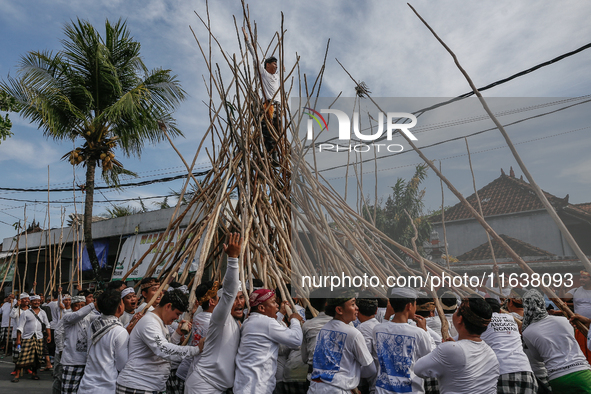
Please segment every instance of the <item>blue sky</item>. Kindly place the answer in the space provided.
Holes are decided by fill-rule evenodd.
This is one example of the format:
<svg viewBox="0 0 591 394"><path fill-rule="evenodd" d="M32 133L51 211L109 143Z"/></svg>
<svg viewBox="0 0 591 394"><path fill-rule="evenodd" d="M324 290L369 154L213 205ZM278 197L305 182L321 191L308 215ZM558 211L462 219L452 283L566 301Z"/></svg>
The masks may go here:
<svg viewBox="0 0 591 394"><path fill-rule="evenodd" d="M469 87L449 56L403 1L317 1L255 1L249 7L252 21L257 23L259 40L265 46L281 25L281 10L284 14L286 67L291 69L297 52L302 72L310 77L316 75L321 65L327 40L331 40L321 96L353 96L353 84L336 62L337 57L354 77L367 83L374 97L451 97L468 91ZM100 30L105 20L126 19L131 33L142 45L142 55L147 66L169 68L177 75L189 96L176 114L179 126L186 136L174 141L186 158L192 158L207 126L207 112L203 101L207 99L203 78L207 71L189 25L204 43L207 35L194 11L205 17L205 3L201 1L34 1L20 2L0 0L0 35L3 39L0 76L15 75L20 56L32 50L60 50L63 23L76 18L89 20ZM531 1L435 1L410 2L455 52L464 67L479 87L589 43L591 3L578 1L545 2ZM560 197L570 193L570 202L591 202L591 160L588 155L591 141L588 129L555 136L585 123L585 110L579 110L570 122L558 117L508 129L532 174L543 189ZM72 148L71 142L48 141L34 126L12 114L14 137L0 144L0 185L6 187L47 188L47 165L50 169L50 187L66 187L72 184L72 166L58 159ZM486 92L487 97L574 97L591 93L591 49L574 56ZM483 186L499 176L501 168L517 167L498 132L490 132L485 136L470 138L470 145L473 157L478 187ZM183 174L182 163L167 143L156 146L147 146L141 158L124 158L123 163L140 176L137 181ZM23 218L24 200L38 200L39 204L27 203L27 217L44 223L46 193L0 192L0 239L15 234L11 224ZM241 3L235 0L210 3L210 17L213 31L227 53L239 52L233 17L242 25ZM444 159L443 168L455 185L467 196L472 190L464 142L459 141L425 151L431 159ZM95 213L100 214L109 204L106 200L156 196L170 194L170 189L180 190L181 182L177 182L96 193ZM408 177L420 160L413 152L384 160L384 171L379 193L383 197L396 177ZM486 127L490 121L461 129L438 129L419 138L419 146ZM426 184L426 208L435 209L442 203L438 177L431 173ZM51 204L52 227L59 225L60 204ZM71 202L72 193L53 193L50 199ZM200 156L197 165L207 169L208 156ZM76 183L83 183L83 170L76 170ZM214 58L223 70L223 58L214 50ZM453 196L446 194L446 206L457 202ZM65 203L66 213L73 213L73 204ZM449 111L445 116L453 120L455 114ZM530 142L541 136L549 138Z"/></svg>

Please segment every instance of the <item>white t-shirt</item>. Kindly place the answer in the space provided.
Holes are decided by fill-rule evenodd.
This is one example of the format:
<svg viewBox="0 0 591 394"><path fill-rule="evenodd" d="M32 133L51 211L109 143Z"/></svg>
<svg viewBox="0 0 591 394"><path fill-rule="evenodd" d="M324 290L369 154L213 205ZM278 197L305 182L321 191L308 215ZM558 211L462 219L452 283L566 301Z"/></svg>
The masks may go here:
<svg viewBox="0 0 591 394"><path fill-rule="evenodd" d="M83 376L80 382L78 392L88 394L107 394L114 393L116 389L116 383L119 372L123 369L128 359L128 347L129 335L126 329L121 326L116 326L111 329L93 345L91 340L92 336L91 326L89 325L87 335L89 345L87 361Z"/></svg>
<svg viewBox="0 0 591 394"><path fill-rule="evenodd" d="M206 337L210 322L212 313L203 311L200 313L195 314L192 324L192 338L189 342L191 346L197 346L202 337ZM187 379L193 359L196 363L201 355L201 353L191 358L187 358L183 360L177 368L176 375L183 380Z"/></svg>
<svg viewBox="0 0 591 394"><path fill-rule="evenodd" d="M6 302L1 306L0 310L2 315L1 326L2 328L9 327L10 314L12 307L15 303L14 299L11 306L10 302Z"/></svg>
<svg viewBox="0 0 591 394"><path fill-rule="evenodd" d="M129 313L125 311L124 311L122 315L119 318L119 320L125 328L128 325L135 314L136 313Z"/></svg>
<svg viewBox="0 0 591 394"><path fill-rule="evenodd" d="M426 318L426 323L427 327L437 333L441 338L441 320L439 316L432 316L434 317L430 317Z"/></svg>
<svg viewBox="0 0 591 394"><path fill-rule="evenodd" d="M9 315L11 319L12 331L11 335L12 339L16 339L17 335L17 330L19 323L20 318L26 311L27 310L23 310L19 307L14 308L14 306L11 310Z"/></svg>
<svg viewBox="0 0 591 394"><path fill-rule="evenodd" d="M379 367L375 387L376 393L384 394L395 392L424 393L423 379L415 375L412 367L418 359L430 353L435 347L435 343L427 331L407 323L384 322L373 328L371 345L373 354L377 358Z"/></svg>
<svg viewBox="0 0 591 394"><path fill-rule="evenodd" d="M456 342L444 342L429 354L421 358L415 363L414 372L419 376L425 378L435 378L439 381L440 394L475 394L496 394L499 375L499 363L493 350L483 341L460 340Z"/></svg>
<svg viewBox="0 0 591 394"><path fill-rule="evenodd" d="M64 331L63 340L64 340L63 349L60 361L62 365L75 366L82 366L86 364L87 356L87 330L88 326L93 320L99 316L94 306L94 302L74 312L63 315L62 319L63 333Z"/></svg>
<svg viewBox="0 0 591 394"><path fill-rule="evenodd" d="M53 333L53 339L55 343L56 349L56 353L60 353L63 352L64 344L64 333L63 320L60 320L57 325L53 328L54 332Z"/></svg>
<svg viewBox="0 0 591 394"><path fill-rule="evenodd" d="M278 323L276 319L257 313L252 313L246 320L242 326L240 344L235 362L236 366L234 386L233 390L235 394L257 394L261 393L272 394L276 383L275 376L279 345L284 345L290 348L296 348L300 346L302 341L302 332L299 320L293 318L289 328Z"/></svg>
<svg viewBox="0 0 591 394"><path fill-rule="evenodd" d="M523 371L532 372L528 359L523 351L523 347L518 327L513 317L509 314L498 313L494 312L492 315L491 321L485 332L481 335L481 339L487 343L492 348L496 355L500 365L500 375Z"/></svg>
<svg viewBox="0 0 591 394"><path fill-rule="evenodd" d="M279 91L280 85L280 81L279 68L275 74L271 74L267 72L264 66L264 59L258 59L262 62L258 66L259 71L262 81L262 85L264 92L264 99L269 100L281 102L281 94ZM254 50L250 41L247 41L246 44L253 57L254 61L256 61L256 58Z"/></svg>
<svg viewBox="0 0 591 394"><path fill-rule="evenodd" d="M570 290L566 293L573 295L574 312L591 319L591 290L587 290L582 287Z"/></svg>
<svg viewBox="0 0 591 394"><path fill-rule="evenodd" d="M323 326L318 335L314 352L312 380L318 379L322 382L312 382L308 393L325 392L327 388L321 386L333 386L341 390L351 390L357 387L360 381L361 367L368 366L373 363L374 359L368 349L363 336L356 328L336 319L332 319Z"/></svg>
<svg viewBox="0 0 591 394"><path fill-rule="evenodd" d="M62 318L63 318L64 314L63 310L61 310L59 306L59 302L56 300L48 303L47 306L50 308L52 317L51 325L52 327L50 328L54 329L54 328L60 320ZM60 318L60 310L62 311L61 316Z"/></svg>
<svg viewBox="0 0 591 394"><path fill-rule="evenodd" d="M136 308L135 313L143 312L144 308L147 306L147 302L143 301L141 305ZM148 309L148 312L152 312L155 309L154 306L150 306Z"/></svg>
<svg viewBox="0 0 591 394"><path fill-rule="evenodd" d="M576 340L573 332L573 328L565 317L549 315L545 318L537 322L530 324L522 333L524 341L533 358L544 362L548 373L549 381L571 373L591 369Z"/></svg>
<svg viewBox="0 0 591 394"><path fill-rule="evenodd" d="M238 258L229 258L226 273L224 277L221 297L211 316L210 323L207 333L203 351L199 358L193 361L185 386L187 394L200 394L207 391L203 387L208 386L208 390L225 391L234 385L235 365L235 360L240 341L240 325L230 314L239 289L238 268Z"/></svg>
<svg viewBox="0 0 591 394"><path fill-rule="evenodd" d="M38 320L35 316L31 307L21 315L17 329L17 330L21 332L21 339L29 339L35 336L37 340L43 338L42 322L49 328L49 322L46 314L44 310L39 309L39 313L37 314Z"/></svg>
<svg viewBox="0 0 591 394"><path fill-rule="evenodd" d="M451 314L445 314L446 319L448 320L449 330L450 337L454 337L458 335L458 333L454 325L453 324L453 313Z"/></svg>
<svg viewBox="0 0 591 394"><path fill-rule="evenodd" d="M139 321L132 331L129 340L129 353L128 362L120 373L116 383L122 386L139 390L154 391L166 391L166 382L170 374L170 361L180 361L184 358L196 355L199 351L198 347L173 345L170 341L177 341L178 337L169 339L169 332L160 318L154 312L148 312Z"/></svg>
<svg viewBox="0 0 591 394"><path fill-rule="evenodd" d="M431 337L432 338L435 345L436 346L437 346L442 343L442 336L440 335L440 331L438 332L435 331L428 326L427 327L427 332ZM411 326L417 327L416 322L413 320L409 319L408 322Z"/></svg>
<svg viewBox="0 0 591 394"><path fill-rule="evenodd" d="M380 323L384 321L386 319L384 319L386 311L387 308L383 307L379 308L378 309L375 317Z"/></svg>
<svg viewBox="0 0 591 394"><path fill-rule="evenodd" d="M327 315L323 312L320 312L316 317L305 322L302 327L303 338L301 348L301 353L302 361L309 365L313 365L313 358L318 334L324 325L333 319L332 317Z"/></svg>

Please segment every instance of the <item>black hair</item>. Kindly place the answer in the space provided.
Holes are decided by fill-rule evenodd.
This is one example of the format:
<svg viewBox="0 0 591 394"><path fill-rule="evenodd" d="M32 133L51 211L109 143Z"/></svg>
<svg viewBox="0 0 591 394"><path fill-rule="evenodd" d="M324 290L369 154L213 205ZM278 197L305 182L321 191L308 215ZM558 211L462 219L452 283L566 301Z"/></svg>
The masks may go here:
<svg viewBox="0 0 591 394"><path fill-rule="evenodd" d="M393 298L389 298L390 303L395 313L403 312L407 304L411 304L416 302L416 298L404 298L397 297Z"/></svg>
<svg viewBox="0 0 591 394"><path fill-rule="evenodd" d="M206 281L199 284L195 290L195 295L198 301L201 297L202 297L213 287L214 283L213 281ZM203 303L200 304L203 310L205 310L209 309L210 305L209 304L209 300L208 300Z"/></svg>
<svg viewBox="0 0 591 394"><path fill-rule="evenodd" d="M124 282L120 280L115 280L117 281L112 281L108 283L106 287L107 289L111 289L118 290L121 286L125 284Z"/></svg>
<svg viewBox="0 0 591 394"><path fill-rule="evenodd" d="M336 316L336 306L338 305L327 305L325 308L325 314L329 316L334 317ZM342 306L343 304L339 305L337 306Z"/></svg>
<svg viewBox="0 0 591 394"><path fill-rule="evenodd" d="M444 295L446 296L441 297L441 301L446 307L450 307L455 306L454 310L457 309L457 299L454 294L454 296L450 296ZM453 311L446 311L446 313L448 313L453 312Z"/></svg>
<svg viewBox="0 0 591 394"><path fill-rule="evenodd" d="M140 287L142 294L145 290L146 291L150 288L143 289L142 286L143 285L150 282L154 280L154 281L158 279L154 277L146 277L148 278L143 278L140 282Z"/></svg>
<svg viewBox="0 0 591 394"><path fill-rule="evenodd" d="M468 300L470 309L473 313L482 318L487 319L491 319L493 311L491 307L485 300L480 297L469 297ZM473 335L480 335L486 331L487 327L479 326L470 323L467 319L463 317L463 321L467 331Z"/></svg>
<svg viewBox="0 0 591 394"><path fill-rule="evenodd" d="M375 301L377 300L374 298L357 298L356 301L357 305L359 309L359 313L365 316L372 316L376 314L377 312L378 307L377 303L374 302L373 305L363 301Z"/></svg>
<svg viewBox="0 0 591 394"><path fill-rule="evenodd" d="M122 302L121 297L121 292L115 289L107 289L98 296L96 301L98 309L105 315L115 315L117 309Z"/></svg>
<svg viewBox="0 0 591 394"><path fill-rule="evenodd" d="M416 299L416 305L418 309L418 306L426 304L430 302L434 302L432 298L424 297L420 297ZM419 310L417 310L416 312L415 310L415 314L426 318L431 316L431 311Z"/></svg>
<svg viewBox="0 0 591 394"><path fill-rule="evenodd" d="M501 308L500 304L498 300L494 298L486 298L485 300L491 308L493 312L499 313L501 312Z"/></svg>
<svg viewBox="0 0 591 394"><path fill-rule="evenodd" d="M278 287L274 290L275 292L276 301L280 306L283 300L283 299L281 295L280 288Z"/></svg>
<svg viewBox="0 0 591 394"><path fill-rule="evenodd" d="M263 280L254 278L252 281L253 285L253 287L257 288L261 288L264 287L264 283Z"/></svg>
<svg viewBox="0 0 591 394"><path fill-rule="evenodd" d="M52 298L58 298L59 292L57 290L53 290L51 294L52 294Z"/></svg>
<svg viewBox="0 0 591 394"><path fill-rule="evenodd" d="M325 290L321 288L320 288L310 292L309 297L309 301L311 306L319 312L321 312L325 311L326 307L327 298L323 295L325 295Z"/></svg>
<svg viewBox="0 0 591 394"><path fill-rule="evenodd" d="M319 312L324 312L326 308L326 298L312 298L312 296L309 300L311 306Z"/></svg>
<svg viewBox="0 0 591 394"><path fill-rule="evenodd" d="M386 308L388 304L388 298L384 298L381 297L377 298L378 302L378 308Z"/></svg>
<svg viewBox="0 0 591 394"><path fill-rule="evenodd" d="M265 66L270 63L277 62L277 58L274 56L270 56L272 57L267 58L264 63L264 67Z"/></svg>
<svg viewBox="0 0 591 394"><path fill-rule="evenodd" d="M189 305L188 297L180 290L176 289L174 290L165 292L160 301L160 306L164 306L170 303L173 309L176 309L182 312L186 312L188 309L188 303Z"/></svg>
<svg viewBox="0 0 591 394"><path fill-rule="evenodd" d="M174 281L170 283L169 287L171 287L175 289L180 287L183 285L179 282Z"/></svg>
<svg viewBox="0 0 591 394"><path fill-rule="evenodd" d="M87 297L87 296L92 294L94 293L89 290L83 290L77 293L78 296L82 296Z"/></svg>

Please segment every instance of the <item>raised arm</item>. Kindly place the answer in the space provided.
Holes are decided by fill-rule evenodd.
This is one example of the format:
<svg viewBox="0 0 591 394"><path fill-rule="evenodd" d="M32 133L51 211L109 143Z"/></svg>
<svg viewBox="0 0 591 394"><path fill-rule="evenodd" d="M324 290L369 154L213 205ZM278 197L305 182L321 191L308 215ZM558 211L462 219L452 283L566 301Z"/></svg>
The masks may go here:
<svg viewBox="0 0 591 394"><path fill-rule="evenodd" d="M253 58L254 61L257 62L257 59L255 51L253 46L250 41L249 37L244 27L242 28L245 40L246 45ZM256 64L258 68L261 75L266 71L264 67L262 62L259 62Z"/></svg>
<svg viewBox="0 0 591 394"><path fill-rule="evenodd" d="M224 244L224 249L228 257L227 262L227 268L223 282L222 294L219 301L212 314L211 321L219 324L224 322L231 311L240 286L239 277L239 267L238 265L240 252L242 243L242 239L238 233L232 233L229 238L228 245Z"/></svg>
<svg viewBox="0 0 591 394"><path fill-rule="evenodd" d="M78 311L65 314L62 318L64 326L71 325L75 324L80 321L95 309L94 303L85 306L78 310Z"/></svg>

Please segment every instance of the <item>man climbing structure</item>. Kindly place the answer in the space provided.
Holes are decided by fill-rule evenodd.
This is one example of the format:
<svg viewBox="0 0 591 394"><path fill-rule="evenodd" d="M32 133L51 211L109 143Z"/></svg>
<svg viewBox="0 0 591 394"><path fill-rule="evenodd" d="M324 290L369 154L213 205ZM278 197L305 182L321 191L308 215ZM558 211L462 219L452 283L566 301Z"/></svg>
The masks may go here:
<svg viewBox="0 0 591 394"><path fill-rule="evenodd" d="M281 109L280 76L278 72L278 65L276 57L272 56L259 63L257 72L260 77L263 95L263 105L265 116L267 120L262 122L262 131L265 147L268 153L276 160L277 153L276 151L277 139L269 129L269 123L273 126L275 132L278 138L282 134L280 124ZM248 49L255 60L257 59L256 54L245 29L242 28Z"/></svg>

